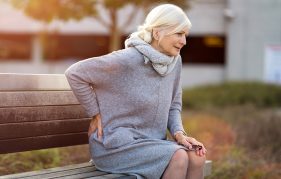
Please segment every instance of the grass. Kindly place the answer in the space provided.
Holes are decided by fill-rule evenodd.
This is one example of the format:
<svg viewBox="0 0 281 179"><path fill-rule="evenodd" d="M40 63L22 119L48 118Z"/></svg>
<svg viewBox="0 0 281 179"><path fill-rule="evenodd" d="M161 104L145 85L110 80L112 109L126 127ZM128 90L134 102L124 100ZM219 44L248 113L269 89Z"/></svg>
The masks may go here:
<svg viewBox="0 0 281 179"><path fill-rule="evenodd" d="M47 150L42 150L25 152L9 154L0 155L0 161L1 165L0 169L0 173L3 174L15 173L23 171L38 170L44 168L48 168L56 166L60 163L61 159L59 155L59 151L56 149L49 149Z"/></svg>
<svg viewBox="0 0 281 179"><path fill-rule="evenodd" d="M23 172L38 170L42 169L68 165L77 163L88 162L90 158L87 145L83 145L79 146L76 146L59 148L31 151L15 153L5 154L0 155L0 175L4 175L9 174Z"/></svg>
<svg viewBox="0 0 281 179"><path fill-rule="evenodd" d="M207 177L209 179L226 179L230 178L235 179L274 179L281 178L281 152L280 148L281 144L281 132L280 128L281 124L281 86L254 82L247 83L237 82L215 85L205 86L184 90L183 97L183 107L186 111L183 117L186 130L192 135L206 144L208 151L208 158L213 160L213 170L211 176ZM222 149L215 147L219 145Z"/></svg>
<svg viewBox="0 0 281 179"><path fill-rule="evenodd" d="M253 107L240 106L233 109L231 108L209 109L205 111L195 110L184 111L183 116L184 126L187 132L192 136L203 142L208 151L207 158L213 161L213 167L211 176L207 177L207 179L244 179L276 179L281 177L280 166L280 150L275 151L275 146L281 146L278 132L281 120L281 116L273 118L275 122L263 117L271 114L275 114L275 109L270 109L262 110L257 108L253 110ZM273 139L268 141L269 136ZM223 110L223 114L219 112Z"/></svg>

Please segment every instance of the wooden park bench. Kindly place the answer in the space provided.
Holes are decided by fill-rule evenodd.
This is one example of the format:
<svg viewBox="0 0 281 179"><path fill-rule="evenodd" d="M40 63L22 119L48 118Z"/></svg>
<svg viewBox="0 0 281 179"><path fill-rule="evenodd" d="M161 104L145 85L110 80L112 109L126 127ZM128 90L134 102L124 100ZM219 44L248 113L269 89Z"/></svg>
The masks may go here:
<svg viewBox="0 0 281 179"><path fill-rule="evenodd" d="M66 79L63 74L50 74L46 75L38 74L0 74L0 154L19 152L42 149L79 145L88 143L87 131L90 120L89 119L71 91ZM123 174L112 174L97 170L91 163L81 163L67 166L15 174L0 176L0 179L15 178L36 178L40 179L45 178L83 178L104 179L115 178L124 179L135 178L134 176L130 176ZM207 161L205 165L205 175L209 175L211 171L211 161Z"/></svg>

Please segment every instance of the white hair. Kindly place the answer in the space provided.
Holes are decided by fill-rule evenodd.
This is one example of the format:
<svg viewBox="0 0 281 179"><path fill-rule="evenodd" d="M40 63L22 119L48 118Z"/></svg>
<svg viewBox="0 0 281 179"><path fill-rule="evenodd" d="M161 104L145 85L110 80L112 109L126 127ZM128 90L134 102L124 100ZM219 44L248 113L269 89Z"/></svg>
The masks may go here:
<svg viewBox="0 0 281 179"><path fill-rule="evenodd" d="M147 16L143 25L139 26L137 31L131 34L132 37L137 36L144 40L145 42L150 43L152 42L152 30L156 28L159 28L165 30L169 29L169 31L166 35L173 34L181 31L187 29L189 30L192 26L190 21L184 11L179 7L175 5L169 4L164 4L156 7L151 10Z"/></svg>

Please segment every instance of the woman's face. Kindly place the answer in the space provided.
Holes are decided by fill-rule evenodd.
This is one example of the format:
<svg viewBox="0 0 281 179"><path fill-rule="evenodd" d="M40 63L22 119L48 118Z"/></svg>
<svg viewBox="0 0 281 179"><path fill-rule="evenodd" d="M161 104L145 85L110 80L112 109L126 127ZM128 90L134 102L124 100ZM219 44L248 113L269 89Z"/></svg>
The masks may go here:
<svg viewBox="0 0 281 179"><path fill-rule="evenodd" d="M154 48L163 53L169 56L175 56L179 55L181 49L185 44L186 46L186 36L188 35L188 31L183 30L174 34L164 35L158 40L153 40L151 44Z"/></svg>

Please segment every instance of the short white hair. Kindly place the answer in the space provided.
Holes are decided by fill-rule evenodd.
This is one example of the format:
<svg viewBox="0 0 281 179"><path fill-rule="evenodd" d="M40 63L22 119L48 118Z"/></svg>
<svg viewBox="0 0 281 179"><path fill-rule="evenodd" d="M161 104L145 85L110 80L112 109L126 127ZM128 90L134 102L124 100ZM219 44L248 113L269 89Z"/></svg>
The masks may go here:
<svg viewBox="0 0 281 179"><path fill-rule="evenodd" d="M157 6L151 10L147 16L143 25L139 26L137 31L131 34L132 37L137 36L144 40L145 42L150 43L152 42L152 30L155 28L168 29L172 29L165 35L173 34L179 32L183 30L189 30L192 26L190 21L184 11L179 7L175 5L169 4L163 4L158 6Z"/></svg>

